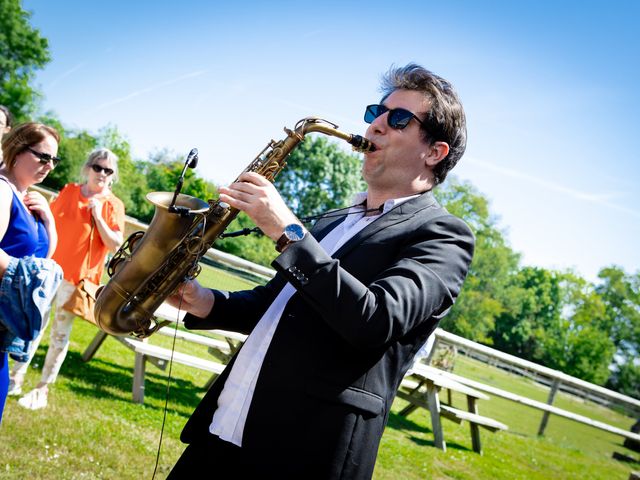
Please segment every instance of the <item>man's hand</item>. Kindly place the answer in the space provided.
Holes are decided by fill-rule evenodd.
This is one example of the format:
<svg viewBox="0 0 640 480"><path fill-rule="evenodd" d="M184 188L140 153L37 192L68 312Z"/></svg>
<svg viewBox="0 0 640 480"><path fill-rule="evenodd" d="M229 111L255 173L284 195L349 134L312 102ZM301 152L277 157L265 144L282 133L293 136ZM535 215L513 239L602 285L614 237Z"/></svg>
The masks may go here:
<svg viewBox="0 0 640 480"><path fill-rule="evenodd" d="M253 172L243 172L236 182L227 187L219 188L220 200L246 213L262 231L266 235L274 241L278 240L282 234L285 226L294 223L302 224L287 206L273 184L263 176Z"/></svg>
<svg viewBox="0 0 640 480"><path fill-rule="evenodd" d="M200 318L205 318L210 312L213 307L215 298L211 290L203 287L196 280L190 280L179 285L176 291L165 300L167 304L188 312Z"/></svg>

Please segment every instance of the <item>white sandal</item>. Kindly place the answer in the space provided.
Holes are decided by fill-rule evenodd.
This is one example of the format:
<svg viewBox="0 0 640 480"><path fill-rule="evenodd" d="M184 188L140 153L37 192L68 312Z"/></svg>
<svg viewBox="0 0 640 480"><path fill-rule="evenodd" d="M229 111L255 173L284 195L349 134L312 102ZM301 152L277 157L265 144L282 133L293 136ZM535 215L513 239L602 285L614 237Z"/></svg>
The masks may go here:
<svg viewBox="0 0 640 480"><path fill-rule="evenodd" d="M41 409L46 407L48 403L48 390L45 386L45 388L36 388L31 391L18 400L18 404L23 407L28 409L33 410Z"/></svg>
<svg viewBox="0 0 640 480"><path fill-rule="evenodd" d="M9 384L7 395L10 396L18 396L22 393L21 382L20 384L16 383L13 379L10 379Z"/></svg>

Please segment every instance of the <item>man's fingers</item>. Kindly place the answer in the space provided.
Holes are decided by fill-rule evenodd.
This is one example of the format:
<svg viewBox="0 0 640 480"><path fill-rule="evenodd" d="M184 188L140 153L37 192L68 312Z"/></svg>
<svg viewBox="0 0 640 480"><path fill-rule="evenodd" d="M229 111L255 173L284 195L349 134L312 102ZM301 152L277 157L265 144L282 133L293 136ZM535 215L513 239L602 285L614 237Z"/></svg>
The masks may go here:
<svg viewBox="0 0 640 480"><path fill-rule="evenodd" d="M270 183L265 177L255 172L244 172L238 177L238 181L259 186L263 186Z"/></svg>
<svg viewBox="0 0 640 480"><path fill-rule="evenodd" d="M222 193L220 193L219 198L221 201L226 203L235 208L240 210L245 211L250 207L250 204L237 198L236 196L233 196Z"/></svg>

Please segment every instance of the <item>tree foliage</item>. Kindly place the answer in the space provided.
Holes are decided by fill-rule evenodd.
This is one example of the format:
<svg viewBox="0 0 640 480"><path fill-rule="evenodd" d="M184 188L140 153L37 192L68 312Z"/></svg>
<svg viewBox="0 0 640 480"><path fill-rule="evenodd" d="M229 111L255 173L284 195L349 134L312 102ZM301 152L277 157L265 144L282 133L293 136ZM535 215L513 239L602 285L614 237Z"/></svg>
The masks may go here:
<svg viewBox="0 0 640 480"><path fill-rule="evenodd" d="M44 67L50 60L47 39L42 37L37 29L33 28L29 22L31 14L23 9L19 0L0 0L0 104L5 105L12 113L17 121L23 121L31 117L35 111L40 95L31 85L36 70Z"/></svg>
<svg viewBox="0 0 640 480"><path fill-rule="evenodd" d="M55 127L61 136L58 155L62 160L58 165L47 177L43 183L46 187L58 190L71 181L80 183L84 181L81 174L82 167L91 151L97 148L110 148L118 157L119 181L113 185L113 192L124 202L126 214L145 221L151 218L153 211L153 206L146 201L145 196L148 191L147 181L144 173L137 162L132 159L129 141L119 132L115 126L107 126L103 128L95 135L86 130L67 129L57 118L54 114L50 113L37 119L42 122Z"/></svg>
<svg viewBox="0 0 640 480"><path fill-rule="evenodd" d="M181 174L184 168L185 159L183 155L163 149L155 152L150 155L148 160L144 162L138 162L139 167L145 176L147 191L168 192L175 192ZM186 169L183 184L181 191L182 194L194 197L206 202L216 195L217 189L212 183L205 180L197 175L196 171L190 169ZM145 217L143 221L149 222L151 217Z"/></svg>
<svg viewBox="0 0 640 480"><path fill-rule="evenodd" d="M520 256L509 247L502 232L497 227L497 221L489 213L488 201L469 184L458 182L454 177L436 191L437 196L450 212L464 219L471 227L476 238L476 249L469 273L457 302L442 323L442 327L461 336L490 345L498 349L601 385L611 376L610 365L615 366L610 386L619 378L622 384L615 384L618 390L634 391L628 383L638 371L629 359L638 351L638 276L630 276L615 268L604 269L599 276L604 282L597 287L571 272L559 272L537 267L519 266Z"/></svg>
<svg viewBox="0 0 640 480"><path fill-rule="evenodd" d="M633 274L628 274L618 267L610 266L600 270L598 277L602 282L595 288L606 304L607 318L602 327L608 331L617 348L624 354L637 356L640 352L640 272Z"/></svg>
<svg viewBox="0 0 640 480"><path fill-rule="evenodd" d="M482 195L468 182L462 183L452 176L435 191L438 200L453 214L465 220L472 230L476 240L474 257L465 283L457 301L452 310L442 322L442 327L466 338L490 344L492 340L491 334L494 330L496 318L504 311L509 300L507 292L511 277L518 271L519 255L508 246L503 234L497 227L497 220L490 215L488 200Z"/></svg>
<svg viewBox="0 0 640 480"><path fill-rule="evenodd" d="M341 149L337 143L329 140L324 136L307 137L287 158L287 166L276 178L274 184L290 208L300 217L304 217L321 213L329 210L346 206L355 192L364 190L364 184L361 178L361 159L359 155L347 153Z"/></svg>
<svg viewBox="0 0 640 480"><path fill-rule="evenodd" d="M640 355L640 271L630 275L616 265L601 269L598 276L601 282L596 287L596 292L602 297L606 311L606 316L601 328L609 337L615 346L616 350L612 367L612 374L608 382L609 386L623 392L640 397L638 390L640 389L640 363L638 359Z"/></svg>
<svg viewBox="0 0 640 480"><path fill-rule="evenodd" d="M554 272L535 267L524 267L513 276L508 287L509 297L505 309L497 319L493 335L493 343L497 348L525 359L533 360L541 357L545 332L554 329L560 318L561 303L560 276Z"/></svg>
<svg viewBox="0 0 640 480"><path fill-rule="evenodd" d="M634 359L628 358L623 361L617 362L614 370L607 383L607 387L611 388L627 395L640 399L640 364Z"/></svg>
<svg viewBox="0 0 640 480"><path fill-rule="evenodd" d="M44 185L55 190L59 190L67 183L74 181L81 182L81 168L86 160L89 153L98 146L98 138L85 130L76 130L66 129L60 120L53 113L49 113L38 118L38 121L56 128L61 137L57 155L63 160L49 174L44 181Z"/></svg>
<svg viewBox="0 0 640 480"><path fill-rule="evenodd" d="M602 330L602 322L606 315L605 305L601 297L597 294L593 285L570 271L558 275L560 292L560 315L554 322L546 327L540 340L540 350L534 360L550 367L594 383L603 384L610 374L609 369L615 350L613 342Z"/></svg>
<svg viewBox="0 0 640 480"><path fill-rule="evenodd" d="M259 233L252 233L250 234L237 237L227 238L217 240L215 244L215 248L264 266L269 266L277 254L272 240ZM251 219L242 211L229 226L226 232L234 232L246 229L252 229L256 226Z"/></svg>

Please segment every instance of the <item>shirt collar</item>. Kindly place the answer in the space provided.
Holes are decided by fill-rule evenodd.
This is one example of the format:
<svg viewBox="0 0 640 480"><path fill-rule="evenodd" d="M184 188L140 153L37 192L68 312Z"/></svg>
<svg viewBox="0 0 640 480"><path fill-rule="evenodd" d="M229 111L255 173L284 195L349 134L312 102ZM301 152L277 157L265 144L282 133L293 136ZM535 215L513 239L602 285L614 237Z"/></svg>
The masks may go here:
<svg viewBox="0 0 640 480"><path fill-rule="evenodd" d="M392 199L385 201L382 207L382 214L386 213L394 207L414 198L420 196L420 194L416 194L408 196ZM357 211L357 209L364 210L366 205L367 192L359 192L354 195L352 204L356 205L349 211Z"/></svg>
<svg viewBox="0 0 640 480"><path fill-rule="evenodd" d="M350 208L344 223L344 228L349 228L363 218L366 207L367 192L358 192L353 196L352 203L354 206ZM407 201L419 196L421 194L416 194L405 197L386 200L382 206L382 212L368 217L367 218L369 222L373 221L393 208Z"/></svg>

